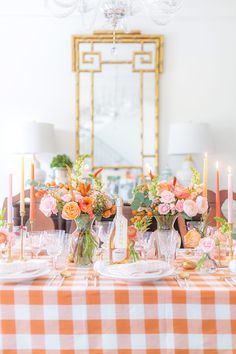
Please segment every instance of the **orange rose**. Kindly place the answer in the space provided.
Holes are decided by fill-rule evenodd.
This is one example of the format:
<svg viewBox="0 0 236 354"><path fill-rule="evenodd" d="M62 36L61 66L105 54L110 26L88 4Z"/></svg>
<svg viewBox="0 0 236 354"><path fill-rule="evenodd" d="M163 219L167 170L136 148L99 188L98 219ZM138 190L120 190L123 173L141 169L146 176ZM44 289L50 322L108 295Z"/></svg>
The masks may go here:
<svg viewBox="0 0 236 354"><path fill-rule="evenodd" d="M89 197L84 197L80 202L80 207L82 211L82 212L90 214L91 212L92 214L92 205L94 201L93 198Z"/></svg>
<svg viewBox="0 0 236 354"><path fill-rule="evenodd" d="M193 229L189 231L184 236L184 247L187 248L193 248L197 247L200 241L201 237L200 233L197 231Z"/></svg>
<svg viewBox="0 0 236 354"><path fill-rule="evenodd" d="M73 220L79 217L81 213L81 212L80 208L76 202L69 202L65 204L62 211L62 217L66 220Z"/></svg>

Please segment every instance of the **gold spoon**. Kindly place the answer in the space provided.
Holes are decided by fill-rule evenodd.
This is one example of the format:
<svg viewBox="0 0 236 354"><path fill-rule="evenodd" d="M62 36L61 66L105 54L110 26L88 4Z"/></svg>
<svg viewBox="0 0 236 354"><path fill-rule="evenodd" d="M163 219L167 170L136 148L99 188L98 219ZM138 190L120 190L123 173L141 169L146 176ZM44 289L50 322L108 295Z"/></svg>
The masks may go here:
<svg viewBox="0 0 236 354"><path fill-rule="evenodd" d="M58 286L60 287L62 286L65 279L68 278L72 276L72 273L69 271L67 270L65 270L60 273L60 274L62 278Z"/></svg>

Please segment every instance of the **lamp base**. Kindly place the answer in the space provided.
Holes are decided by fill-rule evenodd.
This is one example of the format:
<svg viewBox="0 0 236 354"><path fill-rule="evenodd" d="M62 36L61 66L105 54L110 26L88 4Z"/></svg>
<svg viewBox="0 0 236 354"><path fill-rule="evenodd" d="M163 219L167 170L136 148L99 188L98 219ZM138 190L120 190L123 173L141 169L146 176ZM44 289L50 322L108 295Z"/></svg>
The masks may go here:
<svg viewBox="0 0 236 354"><path fill-rule="evenodd" d="M34 159L35 157L35 181L36 181L42 184L45 183L46 177L47 176L45 171L41 169L41 166L39 161L35 155Z"/></svg>
<svg viewBox="0 0 236 354"><path fill-rule="evenodd" d="M184 161L182 165L180 170L177 171L176 176L179 183L183 185L190 185L192 181L192 178L193 174L191 169L195 167L194 160L193 162L192 155L188 155Z"/></svg>

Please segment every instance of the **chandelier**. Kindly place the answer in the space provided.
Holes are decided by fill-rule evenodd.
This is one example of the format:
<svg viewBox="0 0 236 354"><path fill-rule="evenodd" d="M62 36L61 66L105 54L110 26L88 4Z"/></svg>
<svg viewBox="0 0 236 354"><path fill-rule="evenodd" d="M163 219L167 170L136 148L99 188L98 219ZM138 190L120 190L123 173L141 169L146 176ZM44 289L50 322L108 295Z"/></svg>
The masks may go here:
<svg viewBox="0 0 236 354"><path fill-rule="evenodd" d="M97 17L99 13L102 13L114 32L118 30L128 31L128 24L129 18L139 13L144 14L154 22L159 25L164 25L169 22L174 15L181 7L184 0L45 0L46 5L55 16L62 17L66 17L75 14L80 14L82 17L84 22L86 22L85 15L90 12L94 14L92 21L91 20L92 26L96 21Z"/></svg>

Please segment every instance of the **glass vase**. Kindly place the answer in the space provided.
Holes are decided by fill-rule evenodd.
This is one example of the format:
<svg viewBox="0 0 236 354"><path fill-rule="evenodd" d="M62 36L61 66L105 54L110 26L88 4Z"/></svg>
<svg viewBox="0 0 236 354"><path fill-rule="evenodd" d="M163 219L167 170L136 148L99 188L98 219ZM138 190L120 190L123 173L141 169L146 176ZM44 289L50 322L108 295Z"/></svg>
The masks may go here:
<svg viewBox="0 0 236 354"><path fill-rule="evenodd" d="M76 265L83 267L87 267L92 265L94 260L95 252L98 246L98 243L95 237L91 227L94 220L81 216L81 217L75 220L76 225L76 229L72 235L72 250L73 260Z"/></svg>
<svg viewBox="0 0 236 354"><path fill-rule="evenodd" d="M178 216L179 215L161 215L157 217L156 216L157 226L156 239L157 247L158 259L163 260L170 264L174 262L176 255L176 250L180 245L181 241L179 233L174 229L174 224Z"/></svg>

